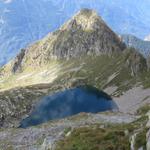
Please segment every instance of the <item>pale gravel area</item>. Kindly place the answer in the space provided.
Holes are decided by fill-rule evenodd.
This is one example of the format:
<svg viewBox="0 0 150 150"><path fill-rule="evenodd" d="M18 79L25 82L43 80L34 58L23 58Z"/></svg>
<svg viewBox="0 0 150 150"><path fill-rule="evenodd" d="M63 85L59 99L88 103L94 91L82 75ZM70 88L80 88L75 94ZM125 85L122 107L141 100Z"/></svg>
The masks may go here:
<svg viewBox="0 0 150 150"><path fill-rule="evenodd" d="M118 88L117 86L109 86L111 87L107 87L104 91L105 92L109 95L113 94Z"/></svg>
<svg viewBox="0 0 150 150"><path fill-rule="evenodd" d="M144 89L141 87L133 87L135 88L131 89L123 94L122 96L118 97L113 97L113 99L116 103L118 106L120 112L129 113L133 114L134 113L135 113L137 109L144 105L148 103L150 104L150 89Z"/></svg>

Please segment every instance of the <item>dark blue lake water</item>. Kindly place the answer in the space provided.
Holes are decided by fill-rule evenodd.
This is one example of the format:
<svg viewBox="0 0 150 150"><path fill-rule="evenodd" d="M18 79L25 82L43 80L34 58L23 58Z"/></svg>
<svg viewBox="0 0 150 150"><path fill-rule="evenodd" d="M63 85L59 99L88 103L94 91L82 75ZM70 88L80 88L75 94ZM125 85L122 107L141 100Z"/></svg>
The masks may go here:
<svg viewBox="0 0 150 150"><path fill-rule="evenodd" d="M114 101L107 94L92 87L78 87L76 88L67 90L51 95L49 95L43 98L42 99L37 105L35 109L30 115L30 116L22 120L20 127L25 128L31 126L40 124L46 122L50 120L58 119L70 116L77 114L81 112L94 113L101 112L103 111L116 109L117 107Z"/></svg>

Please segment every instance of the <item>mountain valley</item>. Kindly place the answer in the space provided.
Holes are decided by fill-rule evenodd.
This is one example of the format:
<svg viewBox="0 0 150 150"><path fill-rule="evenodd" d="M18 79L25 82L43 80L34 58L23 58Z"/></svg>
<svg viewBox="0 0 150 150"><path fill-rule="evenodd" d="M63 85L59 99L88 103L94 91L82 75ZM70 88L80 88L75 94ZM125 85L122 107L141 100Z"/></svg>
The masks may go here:
<svg viewBox="0 0 150 150"><path fill-rule="evenodd" d="M127 47L121 37L114 32L103 20L96 11L89 9L82 9L58 29L50 33L42 39L21 50L21 51L16 57L0 68L0 149L5 150L79 150L110 150L139 150L140 148L150 150L150 139L149 122L150 116L149 112L150 108L150 73L148 61L145 57L136 50L136 47ZM31 117L37 108L44 108L39 110L39 115L34 115L32 120L37 119L41 114L48 115L47 109L48 101L43 104L39 105L44 98L49 96L49 102L59 100L59 103L51 103L52 108L58 108L60 103L65 105L57 111L63 116L59 118L48 119L36 124L30 125L30 127L22 129L21 122ZM117 109L108 109L96 112L94 108L87 112L84 111L87 109L86 100L91 104L90 108L98 104L88 100L87 97L91 97L91 91L94 98L99 98L99 102L103 103L100 94L116 105ZM79 100L77 108L82 108L84 102L85 106L79 112L68 115L61 114L70 110L71 101L75 101ZM74 91L66 95L66 91L77 89L82 87L89 94L85 99L80 90ZM57 116L54 109L53 115ZM76 108L72 109L76 112Z"/></svg>

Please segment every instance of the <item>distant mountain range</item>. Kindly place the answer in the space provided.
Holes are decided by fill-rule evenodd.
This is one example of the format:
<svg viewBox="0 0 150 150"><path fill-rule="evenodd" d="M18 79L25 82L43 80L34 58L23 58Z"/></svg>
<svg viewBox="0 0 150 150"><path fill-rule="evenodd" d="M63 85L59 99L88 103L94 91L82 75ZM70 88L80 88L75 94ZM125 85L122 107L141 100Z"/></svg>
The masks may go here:
<svg viewBox="0 0 150 150"><path fill-rule="evenodd" d="M133 47L139 51L139 52L145 56L145 57L150 56L150 41L145 41L136 37L132 35L125 34L121 36L123 40L128 47Z"/></svg>
<svg viewBox="0 0 150 150"><path fill-rule="evenodd" d="M20 49L33 42L40 39L48 33L48 32L56 30L59 27L68 19L79 10L82 8L91 8L97 10L99 13L114 31L120 34L132 34L143 39L150 34L150 15L149 11L150 5L150 1L144 0L131 0L133 1L127 0L125 1L119 0L85 0L39 0L0 0L0 60L0 64L4 64L18 53Z"/></svg>
<svg viewBox="0 0 150 150"><path fill-rule="evenodd" d="M150 41L150 35L146 36L144 40L146 41Z"/></svg>

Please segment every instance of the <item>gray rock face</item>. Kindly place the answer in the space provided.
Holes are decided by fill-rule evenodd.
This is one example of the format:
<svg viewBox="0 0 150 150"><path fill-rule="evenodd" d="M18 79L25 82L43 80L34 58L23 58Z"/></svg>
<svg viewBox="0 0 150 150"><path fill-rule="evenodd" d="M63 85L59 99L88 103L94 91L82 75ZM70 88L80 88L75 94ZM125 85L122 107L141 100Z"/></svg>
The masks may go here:
<svg viewBox="0 0 150 150"><path fill-rule="evenodd" d="M22 49L20 53L18 54L20 55L17 55L14 62L13 63L12 72L14 73L18 70L20 69L22 61L25 55L25 49Z"/></svg>
<svg viewBox="0 0 150 150"><path fill-rule="evenodd" d="M125 52L127 56L128 54L128 59L126 61L127 66L131 69L131 73L133 77L134 76L138 74L140 72L142 72L147 69L147 65L146 58L145 60L143 56L138 53L137 53L135 49L129 48L131 49L129 49Z"/></svg>
<svg viewBox="0 0 150 150"><path fill-rule="evenodd" d="M150 150L150 110L147 114L148 118L149 118L148 122L146 126L147 126L148 129L149 127L149 132L148 130L146 137L147 135L147 143L146 147L147 145L147 150Z"/></svg>
<svg viewBox="0 0 150 150"><path fill-rule="evenodd" d="M147 134L147 150L150 150L150 129Z"/></svg>
<svg viewBox="0 0 150 150"><path fill-rule="evenodd" d="M98 15L97 13L91 10L85 9L80 11L77 15L73 17L73 19L68 22L62 27L58 33L57 43L54 44L54 48L52 51L52 55L53 55L59 58L77 57L83 54L96 54L107 53L111 53L115 51L122 51L124 48L124 46L120 39L117 36L104 22Z"/></svg>
<svg viewBox="0 0 150 150"><path fill-rule="evenodd" d="M41 150L50 150L48 149L52 150L55 150L55 142L57 138L50 137L46 137L48 138L45 138L43 143L40 149Z"/></svg>

